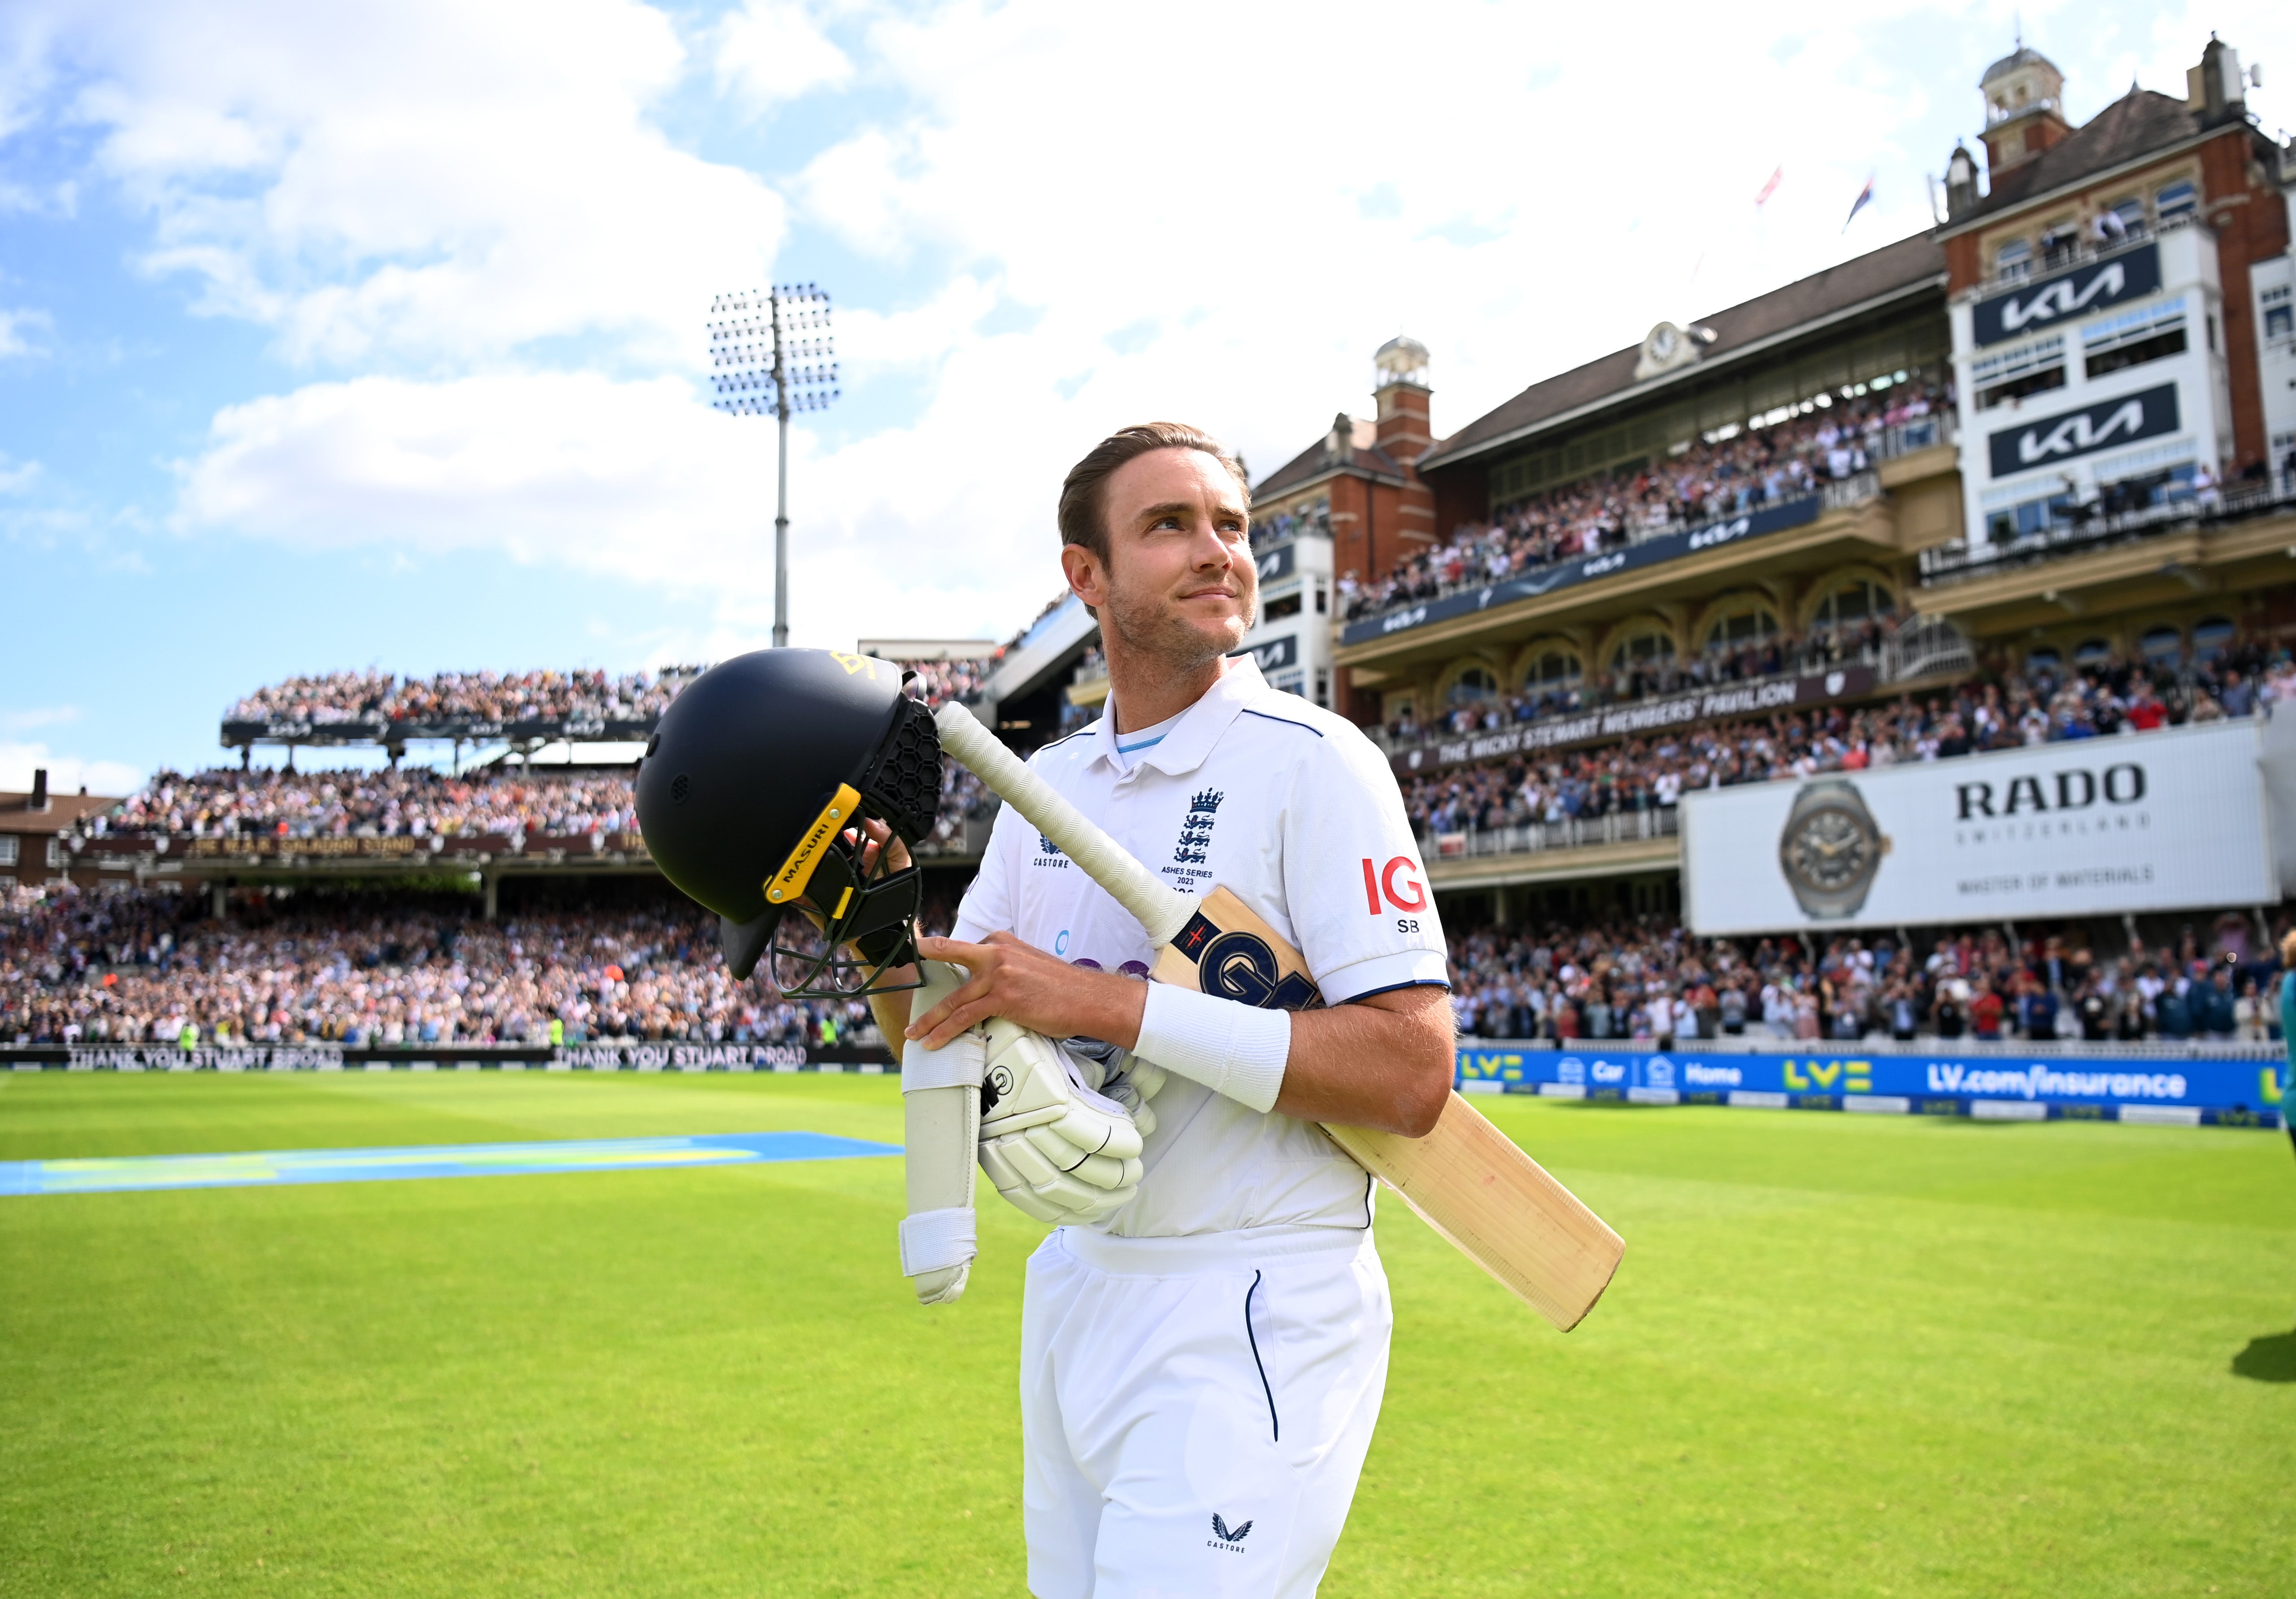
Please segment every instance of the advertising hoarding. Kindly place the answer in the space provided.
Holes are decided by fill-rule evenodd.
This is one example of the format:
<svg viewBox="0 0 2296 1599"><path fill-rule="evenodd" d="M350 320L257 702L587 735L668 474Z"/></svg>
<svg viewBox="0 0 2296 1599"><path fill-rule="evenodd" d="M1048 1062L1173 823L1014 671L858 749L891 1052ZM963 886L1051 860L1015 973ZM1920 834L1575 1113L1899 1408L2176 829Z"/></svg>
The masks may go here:
<svg viewBox="0 0 2296 1599"><path fill-rule="evenodd" d="M2281 896L2267 825L2256 722L2243 720L2048 744L1976 756L1685 793L1681 815L1685 922L1699 936L2083 916L2276 903Z"/></svg>
<svg viewBox="0 0 2296 1599"><path fill-rule="evenodd" d="M1977 348L1991 346L2156 291L2163 283L2158 243L2150 242L1978 301L1972 308L1972 338Z"/></svg>
<svg viewBox="0 0 2296 1599"><path fill-rule="evenodd" d="M1458 1049L1456 1081L1463 1091L1534 1094L1549 1097L1658 1104L1709 1103L1766 1109L1811 1109L1902 1114L1962 1115L2000 1120L2088 1119L2175 1125L2278 1125L2286 1115L2276 1059L2242 1057L2242 1052L2149 1055L2007 1053L2014 1045L1956 1049L1955 1041L1932 1039L1905 1046L1816 1046L1781 1040L1765 1050L1636 1049L1583 1039L1555 1047L1503 1041L1467 1041Z"/></svg>

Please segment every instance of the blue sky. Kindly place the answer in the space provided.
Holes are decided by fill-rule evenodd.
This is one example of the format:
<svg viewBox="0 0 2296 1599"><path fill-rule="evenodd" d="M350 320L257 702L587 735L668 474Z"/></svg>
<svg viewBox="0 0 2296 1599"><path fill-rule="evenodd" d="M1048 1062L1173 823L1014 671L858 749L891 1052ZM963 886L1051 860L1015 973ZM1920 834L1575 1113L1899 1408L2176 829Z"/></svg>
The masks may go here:
<svg viewBox="0 0 2296 1599"><path fill-rule="evenodd" d="M22 786L36 763L102 791L214 758L218 713L239 693L295 671L594 665L623 670L761 644L771 618L772 424L708 410L703 316L712 293L773 280L812 279L835 294L845 398L800 424L794 480L796 642L848 647L861 634L1006 637L1056 589L1052 504L1064 467L1109 428L1154 414L1201 421L1267 472L1367 400L1370 351L1400 331L1431 347L1439 432L1456 428L1531 381L1915 231L1929 222L1925 179L1980 122L1974 80L2014 26L2065 68L2076 121L2139 81L2175 94L2212 28L2267 71L2251 108L2275 127L2292 26L2277 6L1967 5L1819 8L1773 23L1731 6L1589 13L1448 0L1392 8L1170 4L1152 16L1044 1L647 6L637 0L408 0L386 7L17 0L0 13L0 533L9 581L0 693L0 786ZM1845 233L1841 217L1870 172L1878 199Z"/></svg>

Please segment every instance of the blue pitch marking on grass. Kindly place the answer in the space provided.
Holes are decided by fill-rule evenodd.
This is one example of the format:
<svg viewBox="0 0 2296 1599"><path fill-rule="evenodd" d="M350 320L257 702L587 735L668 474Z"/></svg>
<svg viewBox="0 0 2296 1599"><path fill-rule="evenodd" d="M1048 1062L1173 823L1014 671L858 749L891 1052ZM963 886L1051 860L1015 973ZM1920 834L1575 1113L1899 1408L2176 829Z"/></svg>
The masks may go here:
<svg viewBox="0 0 2296 1599"><path fill-rule="evenodd" d="M873 1157L900 1153L898 1145L798 1131L392 1148L259 1151L236 1153L80 1159L0 1162L0 1197L177 1188L364 1182L424 1178L484 1177Z"/></svg>

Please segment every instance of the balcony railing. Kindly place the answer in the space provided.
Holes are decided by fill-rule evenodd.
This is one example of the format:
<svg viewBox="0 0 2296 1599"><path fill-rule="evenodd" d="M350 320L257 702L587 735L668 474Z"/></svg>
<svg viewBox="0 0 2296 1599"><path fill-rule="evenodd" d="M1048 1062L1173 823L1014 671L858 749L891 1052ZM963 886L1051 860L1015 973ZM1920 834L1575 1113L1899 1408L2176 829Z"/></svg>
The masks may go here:
<svg viewBox="0 0 2296 1599"><path fill-rule="evenodd" d="M1876 469L1882 462L1955 440L1956 426L1950 412L1939 411L1930 415L1891 425L1856 440L1866 454L1867 467L1845 479L1820 480L1816 488L1824 511L1842 509L1880 497L1883 492ZM1583 551L1547 564L1559 566L1587 554L1613 552L1712 523L1716 520L1762 508L1757 506L1702 509L1695 516L1633 522L1603 540L1599 551ZM1408 598L1396 599L1374 609L1359 603L1345 615L1344 621L1358 621L1411 606L1441 601L1454 594L1484 588L1495 581L1479 562L1472 562L1459 581L1414 591ZM1528 576L1537 568L1521 567L1507 573L1509 580Z"/></svg>
<svg viewBox="0 0 2296 1599"><path fill-rule="evenodd" d="M2164 218L2156 228L2141 221L2128 226L2125 237L2107 242L2077 238L2068 239L2043 255L2038 253L2005 266L1997 264L1978 284L1973 293L1980 297L2070 267L2111 257L2161 238L2167 234L2196 224L2200 219L2196 211Z"/></svg>
<svg viewBox="0 0 2296 1599"><path fill-rule="evenodd" d="M1953 622L1946 619L1923 617L1907 622L1882 642L1879 668L1881 682L1892 684L1941 676L1959 676L1976 669L1976 654L1970 641Z"/></svg>
<svg viewBox="0 0 2296 1599"><path fill-rule="evenodd" d="M2205 529L2296 510L2296 475L2283 473L2263 481L2229 485L2203 496L2180 487L2158 504L2122 512L2080 515L2079 507L2069 507L2046 529L2011 539L1973 544L1957 541L1923 551L1920 558L1922 582L1926 586L1981 577L2198 528Z"/></svg>
<svg viewBox="0 0 2296 1599"><path fill-rule="evenodd" d="M1423 835L1421 840L1423 855L1430 863L1443 861L1579 849L1677 836L1679 831L1679 808L1669 807L1657 809L1615 812L1600 816L1535 823L1494 830L1473 829Z"/></svg>

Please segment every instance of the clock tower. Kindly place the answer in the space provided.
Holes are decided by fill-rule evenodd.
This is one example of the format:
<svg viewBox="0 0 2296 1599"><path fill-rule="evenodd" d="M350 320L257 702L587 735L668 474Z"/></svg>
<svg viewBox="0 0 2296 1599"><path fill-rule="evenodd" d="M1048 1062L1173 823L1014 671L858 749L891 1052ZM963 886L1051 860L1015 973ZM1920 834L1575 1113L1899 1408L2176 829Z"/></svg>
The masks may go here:
<svg viewBox="0 0 2296 1599"><path fill-rule="evenodd" d="M2021 39L2012 54L1994 62L1981 77L1980 86L1986 102L1987 127L1982 135L1988 152L1988 174L1997 177L2024 164L2069 136L2072 131L2062 115L2063 74L2046 58L2022 45Z"/></svg>

